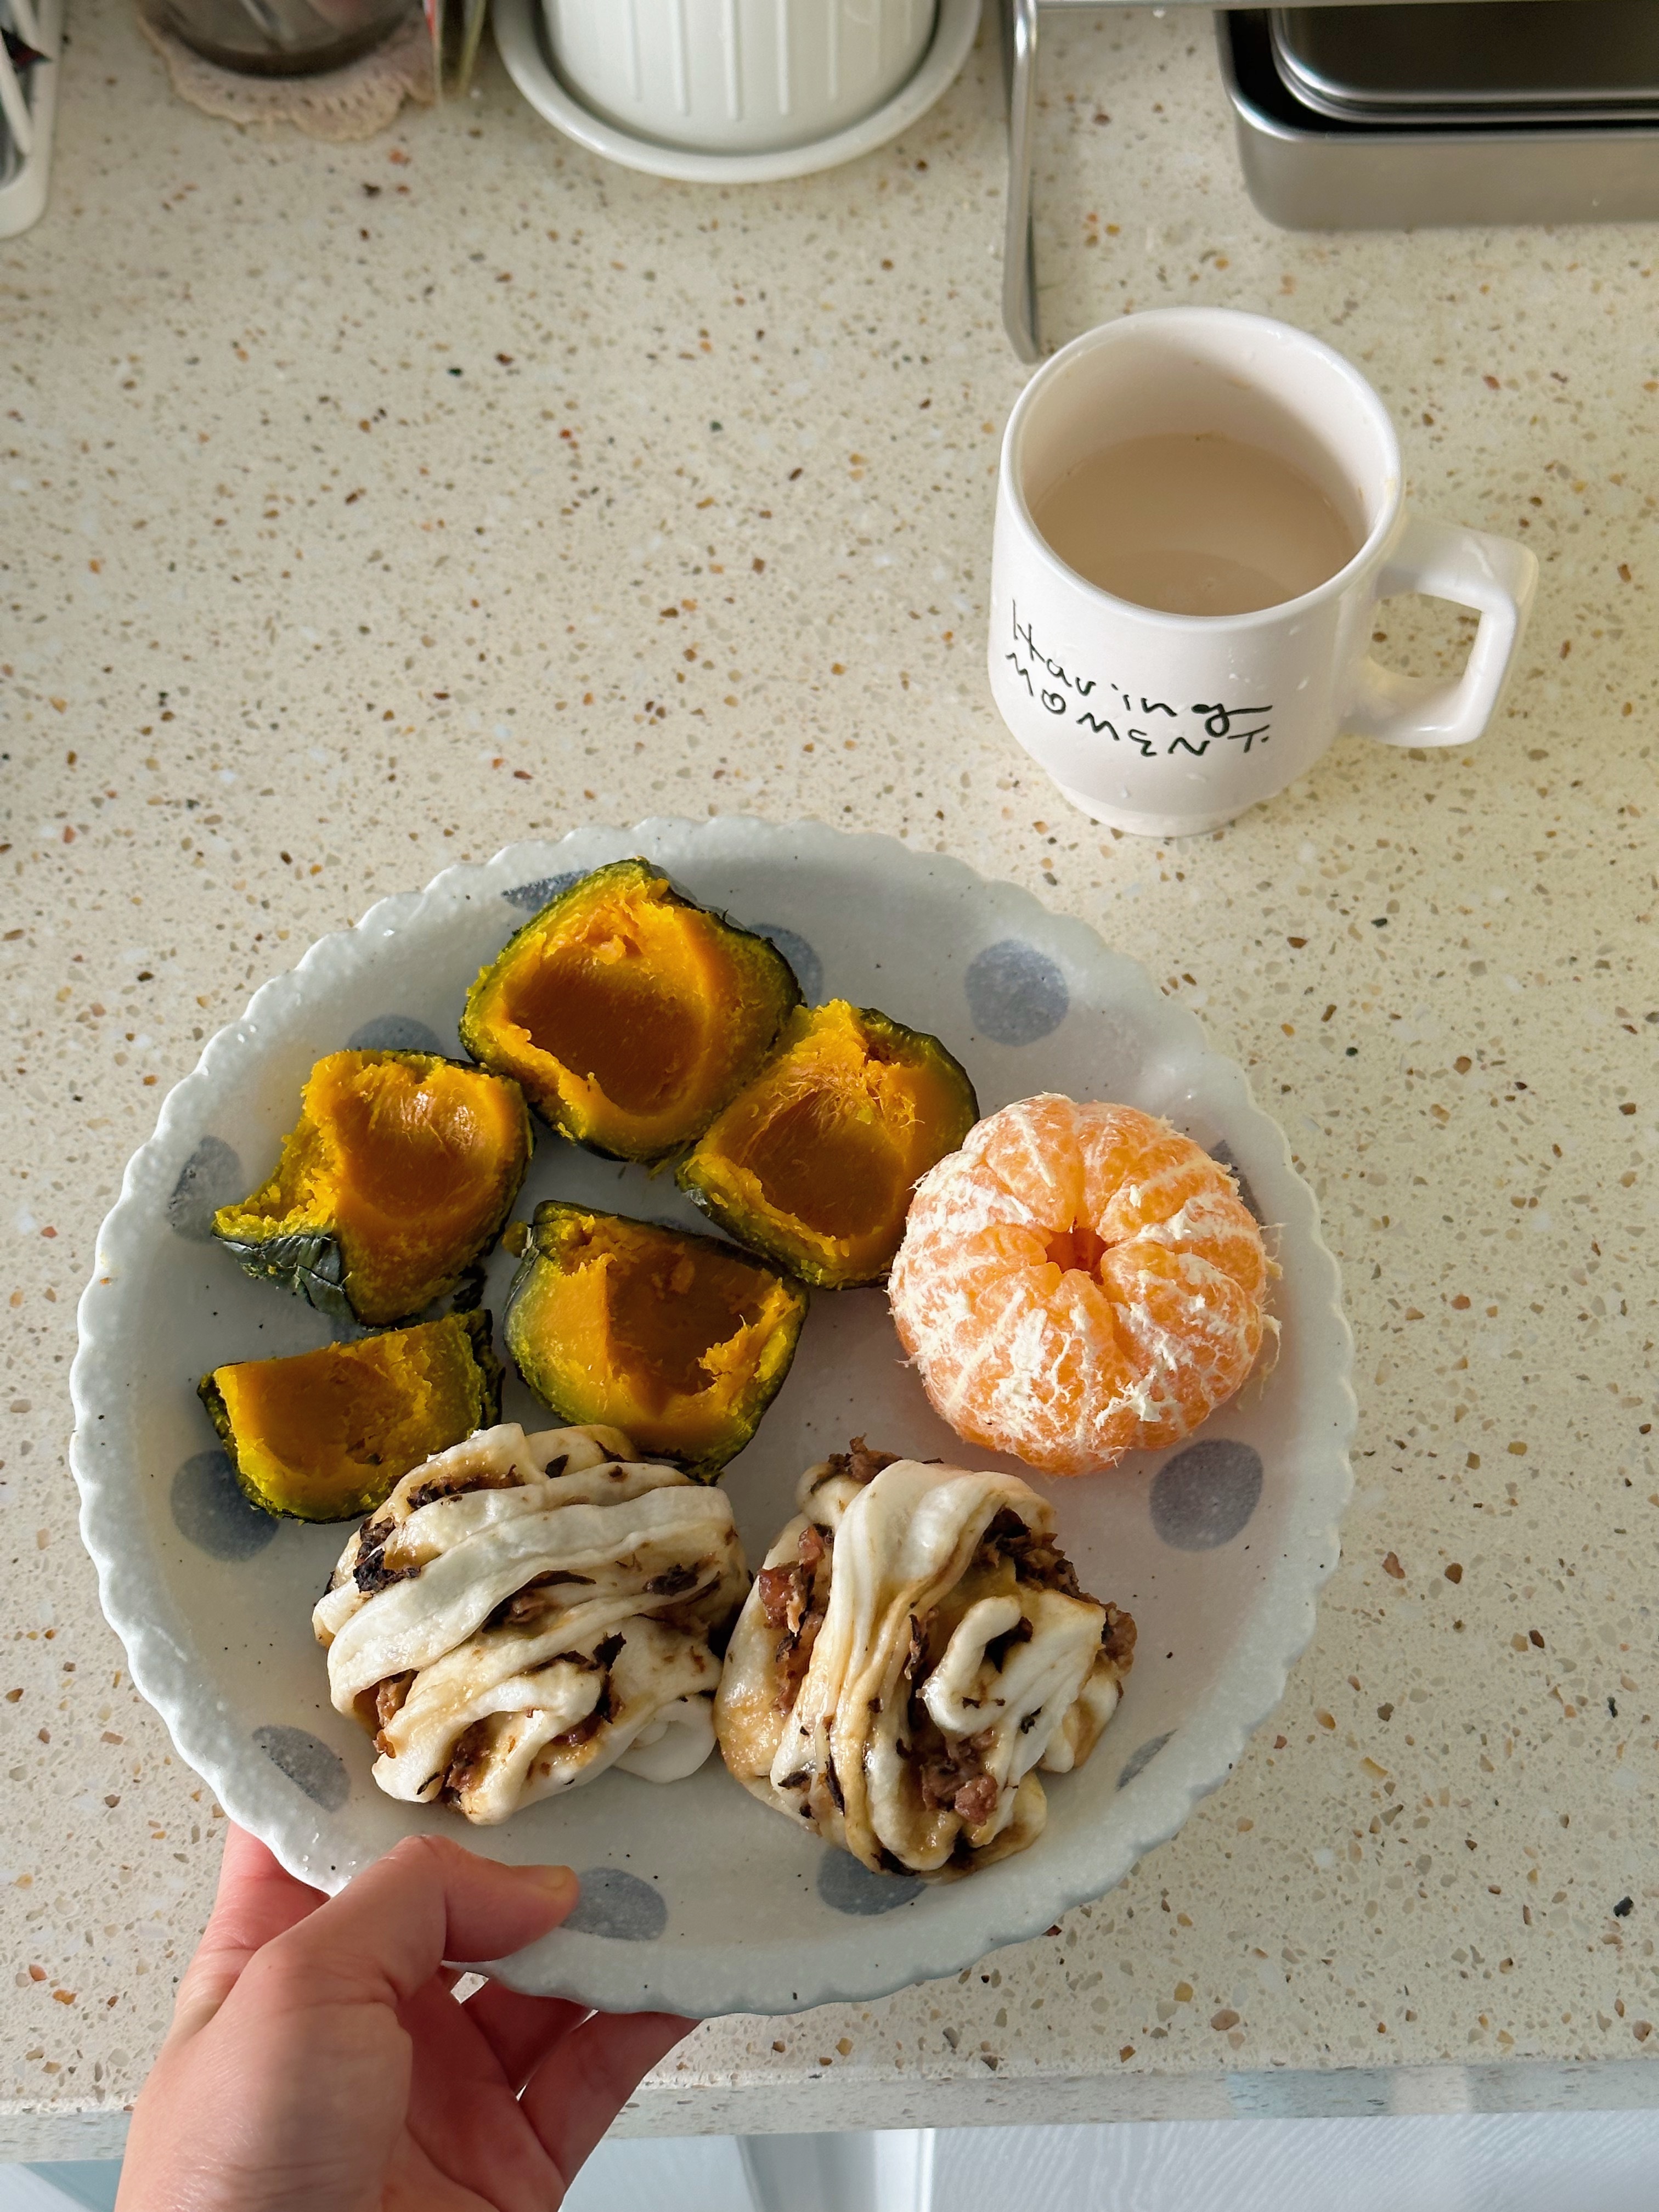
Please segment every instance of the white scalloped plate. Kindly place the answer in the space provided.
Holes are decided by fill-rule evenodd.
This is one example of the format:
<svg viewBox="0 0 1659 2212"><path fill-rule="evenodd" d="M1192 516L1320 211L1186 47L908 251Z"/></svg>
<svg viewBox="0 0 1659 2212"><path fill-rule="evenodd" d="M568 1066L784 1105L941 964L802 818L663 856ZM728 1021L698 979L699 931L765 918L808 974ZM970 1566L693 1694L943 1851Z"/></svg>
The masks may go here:
<svg viewBox="0 0 1659 2212"><path fill-rule="evenodd" d="M865 1999L962 1966L1109 1889L1224 1779L1312 1634L1316 1593L1335 1565L1355 1410L1337 1267L1320 1239L1315 1200L1237 1066L1208 1049L1200 1024L1087 928L948 858L819 826L731 818L587 830L444 872L423 891L386 900L264 987L164 1103L155 1134L131 1160L81 1305L71 1459L106 1613L126 1647L133 1679L224 1807L304 1880L331 1892L406 1832L441 1829L505 1860L569 1862L584 1874L584 1899L573 1923L500 1967L513 1985L613 2009L781 2013L836 1999ZM1277 1364L1185 1447L1048 1490L1085 1586L1133 1611L1139 1653L1122 1708L1084 1771L1050 1781L1048 1830L1030 1852L945 1887L867 1874L747 1796L714 1760L692 1779L664 1787L619 1773L484 1831L378 1792L367 1738L331 1710L308 1615L347 1531L269 1522L240 1504L193 1390L198 1375L222 1361L310 1349L331 1331L304 1302L248 1279L206 1234L210 1211L269 1171L313 1060L351 1040L453 1050L465 988L557 878L635 851L650 855L695 896L778 935L810 997L843 995L939 1034L970 1071L986 1111L1042 1089L1127 1101L1161 1114L1231 1159L1272 1234L1283 1271L1273 1296L1284 1336ZM790 1378L727 1481L752 1558L787 1516L798 1473L854 1434L909 1455L962 1457L901 1358L879 1290L817 1297ZM659 1217L696 1218L667 1180L592 1158L543 1133L521 1204L556 1194ZM506 1416L546 1423L514 1377ZM497 1311L511 1260L495 1255L486 1301Z"/></svg>

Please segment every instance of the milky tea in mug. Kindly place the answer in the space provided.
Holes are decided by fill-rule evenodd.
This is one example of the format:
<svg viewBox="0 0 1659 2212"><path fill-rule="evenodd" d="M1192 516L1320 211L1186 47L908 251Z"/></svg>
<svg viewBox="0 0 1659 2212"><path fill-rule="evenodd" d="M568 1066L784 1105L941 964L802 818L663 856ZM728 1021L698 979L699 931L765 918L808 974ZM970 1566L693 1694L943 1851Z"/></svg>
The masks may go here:
<svg viewBox="0 0 1659 2212"><path fill-rule="evenodd" d="M1036 528L1062 561L1099 589L1141 606L1181 615L1210 617L1250 613L1296 599L1334 576L1358 552L1363 534L1326 489L1292 462L1217 429L1146 434L1089 453L1031 505Z"/></svg>
<svg viewBox="0 0 1659 2212"><path fill-rule="evenodd" d="M1002 447L993 553L988 672L995 704L1012 733L1073 805L1115 828L1161 837L1213 830L1305 774L1343 732L1408 748L1463 744L1479 736L1494 713L1536 584L1536 561L1514 542L1407 514L1399 445L1384 405L1352 363L1310 334L1265 318L1224 309L1181 307L1127 315L1078 338L1036 371L1012 413ZM1449 682L1413 680L1381 665L1370 653L1379 601L1412 592L1476 609L1481 618L1463 672Z"/></svg>

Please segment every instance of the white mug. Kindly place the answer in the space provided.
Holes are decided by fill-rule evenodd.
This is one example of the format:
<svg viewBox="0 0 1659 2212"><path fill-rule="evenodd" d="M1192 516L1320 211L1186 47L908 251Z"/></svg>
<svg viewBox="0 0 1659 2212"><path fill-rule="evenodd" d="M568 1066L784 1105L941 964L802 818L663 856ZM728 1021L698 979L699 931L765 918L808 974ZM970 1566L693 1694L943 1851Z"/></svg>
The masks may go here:
<svg viewBox="0 0 1659 2212"><path fill-rule="evenodd" d="M994 700L1011 732L1073 804L1093 818L1131 832L1166 837L1213 830L1303 775L1343 732L1407 747L1462 744L1479 736L1492 717L1518 646L1538 577L1534 555L1510 540L1405 514L1399 445L1385 407L1355 368L1320 340L1269 319L1224 309L1179 307L1132 314L1076 338L1032 377L1012 414L1003 441L994 543L988 667ZM1034 526L1032 509L1046 491L1088 453L1130 439L1176 432L1217 432L1263 448L1301 470L1356 519L1364 540L1346 567L1310 592L1253 613L1197 617L1146 609L1094 586L1060 559ZM1368 652L1377 602L1402 592L1425 592L1480 613L1464 673L1449 684L1407 678L1382 667Z"/></svg>

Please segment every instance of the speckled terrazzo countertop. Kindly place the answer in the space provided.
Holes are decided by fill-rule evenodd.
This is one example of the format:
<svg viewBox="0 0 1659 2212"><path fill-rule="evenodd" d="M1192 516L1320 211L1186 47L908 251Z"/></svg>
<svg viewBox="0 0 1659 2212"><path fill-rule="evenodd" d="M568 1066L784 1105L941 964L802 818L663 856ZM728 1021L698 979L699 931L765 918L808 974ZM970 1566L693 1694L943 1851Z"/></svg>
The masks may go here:
<svg viewBox="0 0 1659 2212"><path fill-rule="evenodd" d="M65 1377L96 1227L163 1094L256 985L380 896L518 836L665 811L807 814L941 846L1092 922L1202 1016L1287 1127L1345 1270L1362 1389L1357 1495L1316 1643L1231 1782L1119 1890L1042 1939L878 2005L705 2027L641 2093L624 2124L658 2131L1648 2100L1658 2089L1658 1474L1652 1449L1659 970L1654 957L1655 232L1648 229L1303 239L1271 231L1244 199L1203 21L1081 15L1047 25L1037 190L1045 325L1058 340L1124 307L1183 300L1269 308L1351 351L1393 406L1423 508L1529 539L1544 565L1538 613L1506 718L1473 750L1413 758L1345 743L1304 786L1212 839L1164 848L1112 837L1071 814L1005 738L981 660L996 437L1022 381L994 313L1003 163L994 46L901 144L802 185L702 192L635 178L561 145L487 62L476 98L358 149L237 133L176 104L121 4L76 4L47 218L0 249L4 896L6 1270L0 1907L15 1992L0 2023L0 2152L40 2156L113 2150L205 1913L218 1858L216 1810L130 1687L76 1534ZM1399 605L1383 650L1427 668L1461 633Z"/></svg>

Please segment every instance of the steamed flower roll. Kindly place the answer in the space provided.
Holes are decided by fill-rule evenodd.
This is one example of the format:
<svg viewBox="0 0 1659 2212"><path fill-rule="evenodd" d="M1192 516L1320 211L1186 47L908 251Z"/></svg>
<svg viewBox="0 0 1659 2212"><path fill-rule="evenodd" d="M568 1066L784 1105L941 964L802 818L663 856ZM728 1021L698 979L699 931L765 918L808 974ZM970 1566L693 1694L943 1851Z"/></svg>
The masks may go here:
<svg viewBox="0 0 1659 2212"><path fill-rule="evenodd" d="M1132 1661L1135 1626L1127 1614L1085 1594L1054 1540L1053 1508L1019 1477L893 1459L856 1444L802 1477L799 1512L773 1544L731 1638L714 1714L726 1765L758 1798L848 1850L871 1869L933 1875L971 1870L1029 1845L1042 1830L1047 1802L1038 1771L1063 1774L1085 1759L1115 1709Z"/></svg>
<svg viewBox="0 0 1659 2212"><path fill-rule="evenodd" d="M483 1431L411 1470L349 1540L313 1620L327 1654L331 1699L337 1711L356 1715L375 1740L375 1782L392 1797L448 1802L477 1824L497 1823L526 1803L588 1781L613 1765L662 1782L692 1772L713 1748L712 1704L720 1670L717 1654L749 1582L728 1499L672 1468L636 1459L628 1437L594 1425L528 1435L510 1423Z"/></svg>

